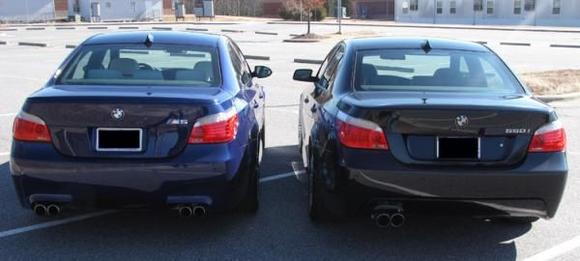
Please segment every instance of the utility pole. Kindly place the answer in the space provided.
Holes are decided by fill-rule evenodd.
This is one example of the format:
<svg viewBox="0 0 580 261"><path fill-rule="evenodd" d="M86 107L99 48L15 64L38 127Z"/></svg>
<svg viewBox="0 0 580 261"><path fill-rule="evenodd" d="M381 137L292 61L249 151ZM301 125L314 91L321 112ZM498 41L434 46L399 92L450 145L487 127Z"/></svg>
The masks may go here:
<svg viewBox="0 0 580 261"><path fill-rule="evenodd" d="M341 0L337 0L337 16L339 31L338 29L338 34L342 34L342 15L343 17L342 10L342 2Z"/></svg>

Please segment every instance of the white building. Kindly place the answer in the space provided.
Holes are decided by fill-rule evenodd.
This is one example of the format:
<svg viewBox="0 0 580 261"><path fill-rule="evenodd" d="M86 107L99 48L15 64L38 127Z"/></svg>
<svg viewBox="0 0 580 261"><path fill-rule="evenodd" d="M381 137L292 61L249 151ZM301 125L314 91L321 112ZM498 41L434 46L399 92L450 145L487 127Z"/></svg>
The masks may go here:
<svg viewBox="0 0 580 261"><path fill-rule="evenodd" d="M47 21L55 19L55 9L54 0L0 0L0 21L9 22L28 22Z"/></svg>
<svg viewBox="0 0 580 261"><path fill-rule="evenodd" d="M475 24L498 25L527 25L550 26L580 26L580 0L395 0L395 20L399 22L433 23L444 24Z"/></svg>
<svg viewBox="0 0 580 261"><path fill-rule="evenodd" d="M68 4L69 16L78 13L83 21L132 21L155 20L161 20L163 15L163 0L68 0Z"/></svg>

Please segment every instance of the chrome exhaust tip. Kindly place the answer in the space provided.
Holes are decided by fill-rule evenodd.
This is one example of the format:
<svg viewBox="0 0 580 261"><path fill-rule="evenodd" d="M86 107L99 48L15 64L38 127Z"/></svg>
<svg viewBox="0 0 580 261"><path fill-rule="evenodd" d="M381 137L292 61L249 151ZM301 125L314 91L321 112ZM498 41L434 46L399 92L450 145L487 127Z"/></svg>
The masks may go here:
<svg viewBox="0 0 580 261"><path fill-rule="evenodd" d="M400 213L396 213L391 215L391 226L395 228L399 228L403 226L405 224L406 218L404 214Z"/></svg>
<svg viewBox="0 0 580 261"><path fill-rule="evenodd" d="M62 208L57 204L51 204L47 206L46 207L47 213L48 215L53 216L60 215L62 212Z"/></svg>
<svg viewBox="0 0 580 261"><path fill-rule="evenodd" d="M198 205L193 207L193 215L196 217L203 217L207 216L207 210L205 206Z"/></svg>
<svg viewBox="0 0 580 261"><path fill-rule="evenodd" d="M188 206L181 206L177 208L178 214L182 217L188 217L192 216L194 212L193 211L192 207Z"/></svg>
<svg viewBox="0 0 580 261"><path fill-rule="evenodd" d="M392 217L389 214L385 213L381 213L374 215L374 220L376 225L381 228L386 228L390 226L392 221L391 222Z"/></svg>
<svg viewBox="0 0 580 261"><path fill-rule="evenodd" d="M46 206L43 204L34 204L33 209L34 213L39 216L46 216L48 215L48 211Z"/></svg>

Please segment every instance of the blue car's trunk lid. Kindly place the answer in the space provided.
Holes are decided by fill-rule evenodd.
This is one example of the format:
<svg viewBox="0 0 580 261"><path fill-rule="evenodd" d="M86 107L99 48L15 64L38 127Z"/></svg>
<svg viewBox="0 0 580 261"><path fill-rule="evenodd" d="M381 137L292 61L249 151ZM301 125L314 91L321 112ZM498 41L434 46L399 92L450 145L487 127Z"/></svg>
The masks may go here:
<svg viewBox="0 0 580 261"><path fill-rule="evenodd" d="M175 156L181 152L187 144L190 131L196 119L212 112L220 102L224 100L228 94L217 88L196 88L180 87L176 88L162 87L139 87L67 86L44 88L32 95L25 103L23 110L39 117L47 124L50 130L53 144L60 153L68 156L88 158L162 158ZM97 145L97 129L121 130L125 129L142 131L140 149L119 151L99 149Z"/></svg>

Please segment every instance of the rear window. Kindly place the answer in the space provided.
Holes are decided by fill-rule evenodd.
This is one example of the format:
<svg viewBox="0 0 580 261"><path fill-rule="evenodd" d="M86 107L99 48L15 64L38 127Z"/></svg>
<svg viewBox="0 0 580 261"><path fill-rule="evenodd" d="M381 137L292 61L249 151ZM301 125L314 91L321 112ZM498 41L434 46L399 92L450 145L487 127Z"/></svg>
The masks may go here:
<svg viewBox="0 0 580 261"><path fill-rule="evenodd" d="M359 91L408 91L459 92L477 92L511 94L522 93L523 89L514 76L499 58L493 54L480 52L437 50L433 50L427 53L422 50L408 49L410 50L400 49L394 50L378 50L360 51L357 55L357 66L355 80L355 88Z"/></svg>
<svg viewBox="0 0 580 261"><path fill-rule="evenodd" d="M65 68L58 79L58 84L77 85L126 85L149 86L181 86L202 87L219 86L220 82L219 66L216 48L209 47L186 45L171 45L155 44L149 48L141 43L133 45L89 45L82 48Z"/></svg>

